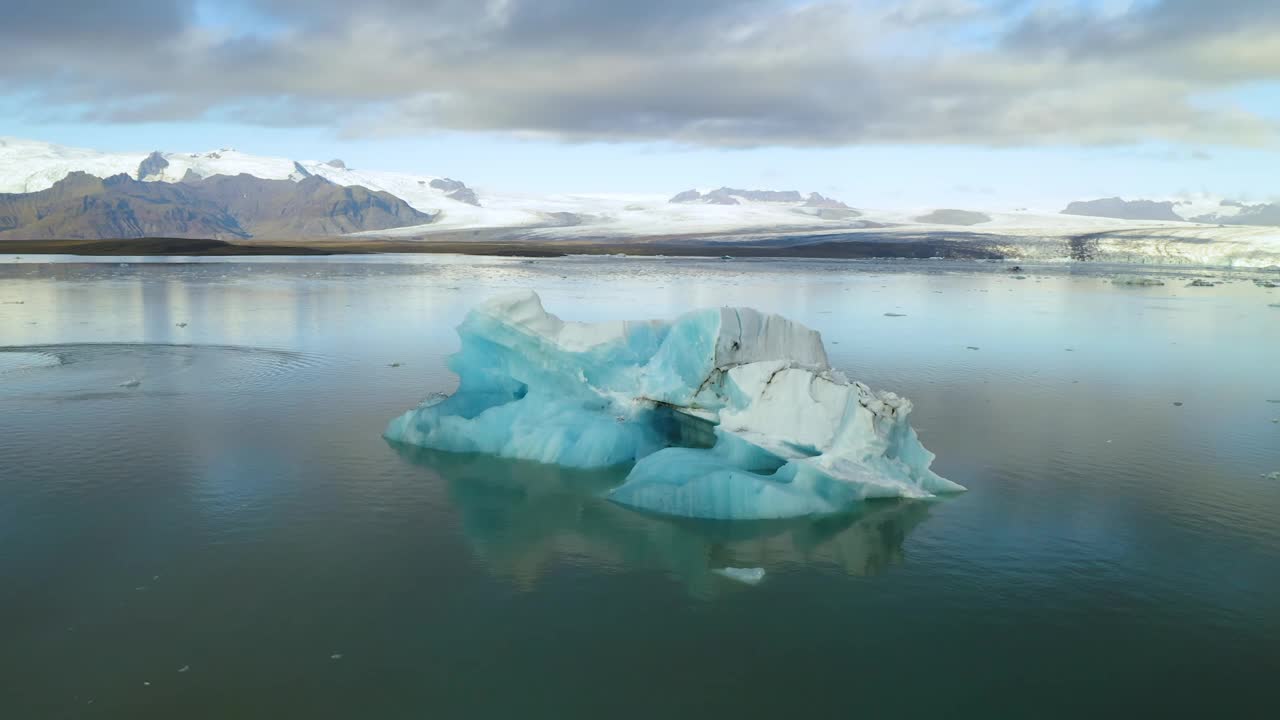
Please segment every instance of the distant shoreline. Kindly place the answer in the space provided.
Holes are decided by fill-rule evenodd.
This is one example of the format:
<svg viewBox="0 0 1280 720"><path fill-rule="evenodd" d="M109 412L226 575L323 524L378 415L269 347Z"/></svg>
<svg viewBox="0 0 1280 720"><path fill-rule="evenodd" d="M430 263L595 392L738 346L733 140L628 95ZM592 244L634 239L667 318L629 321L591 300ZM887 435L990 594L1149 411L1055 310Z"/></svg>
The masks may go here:
<svg viewBox="0 0 1280 720"><path fill-rule="evenodd" d="M359 254L409 253L525 257L559 257L569 255L615 255L705 257L756 257L848 259L865 258L906 258L1003 259L1003 254L991 248L953 240L906 240L877 237L853 240L834 238L814 238L813 242L783 245L747 240L664 239L551 241L501 239L461 241L455 240L402 241L373 239L368 240L228 241L210 239L150 238L110 240L20 240L0 241L0 253L19 255L53 254L91 256L317 256Z"/></svg>

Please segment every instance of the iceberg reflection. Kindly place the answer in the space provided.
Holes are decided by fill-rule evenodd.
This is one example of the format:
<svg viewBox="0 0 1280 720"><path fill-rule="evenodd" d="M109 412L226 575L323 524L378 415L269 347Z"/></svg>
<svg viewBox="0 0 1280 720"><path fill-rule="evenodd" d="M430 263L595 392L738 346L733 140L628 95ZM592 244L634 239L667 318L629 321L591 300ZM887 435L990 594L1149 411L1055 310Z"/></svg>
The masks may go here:
<svg viewBox="0 0 1280 720"><path fill-rule="evenodd" d="M606 500L606 494L625 479L629 467L583 470L483 455L451 453L391 442L400 457L440 478L457 510L464 535L489 570L523 589L532 589L549 570L564 564L606 571L645 569L669 573L697 596L709 596L743 586L715 572L726 567L765 569L769 576L798 565L835 567L852 576L876 575L900 559L907 534L928 517L932 500L877 500L860 503L852 512L818 518L766 521L715 521L675 518L636 512Z"/></svg>

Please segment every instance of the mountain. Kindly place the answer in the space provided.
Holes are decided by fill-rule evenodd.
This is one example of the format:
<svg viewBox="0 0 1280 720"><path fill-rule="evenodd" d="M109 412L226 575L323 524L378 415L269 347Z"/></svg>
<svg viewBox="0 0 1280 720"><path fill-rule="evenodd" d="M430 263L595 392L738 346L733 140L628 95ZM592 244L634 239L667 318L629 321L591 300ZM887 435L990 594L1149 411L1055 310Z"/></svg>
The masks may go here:
<svg viewBox="0 0 1280 720"><path fill-rule="evenodd" d="M745 201L758 202L801 203L804 199L798 191L747 190L727 187L722 187L704 194L696 190L684 191L671 198L668 202L677 203L688 203L699 202L708 204L731 205L736 205Z"/></svg>
<svg viewBox="0 0 1280 720"><path fill-rule="evenodd" d="M10 137L0 137L0 193L27 193L48 189L72 172L83 172L102 178L124 174L136 180L173 183L218 175L233 176L247 174L261 179L302 181L315 175L340 186L355 186L392 193L417 209L432 214L457 211L469 222L474 219L482 196L460 181L432 176L356 170L337 158L324 162L252 155L229 148L203 152L110 153Z"/></svg>
<svg viewBox="0 0 1280 720"><path fill-rule="evenodd" d="M1086 201L1071 202L1060 214L1112 218L1129 220L1184 221L1173 209L1175 204L1173 201L1161 201L1141 200L1127 201L1117 197Z"/></svg>
<svg viewBox="0 0 1280 720"><path fill-rule="evenodd" d="M315 175L299 181L261 179L249 175L215 176L176 183L138 181L122 173L103 180L83 172L73 172L47 189L32 193L0 194L0 239L114 239L162 236L225 239L257 237L325 236L430 223L432 216L415 210L395 196L358 187L341 187Z"/></svg>
<svg viewBox="0 0 1280 720"><path fill-rule="evenodd" d="M32 140L0 136L0 192L27 193L47 190L72 172L84 172L97 177L124 176L149 183L183 183L219 175L230 176L245 174L261 179L301 182L315 176L339 185L389 193L431 219L408 227L396 226L393 233L399 237L417 237L432 233L497 229L527 233L572 227L583 233L606 237L755 232L779 229L844 229L866 227L872 223L858 219L861 213L839 201L812 192L807 198L795 191L749 190L726 187L703 194L693 191L699 202L669 203L659 196L596 194L528 195L482 191L450 177L356 169L342 160L315 161L253 155L228 148L202 152L148 152L116 153L61 146ZM373 228L378 223L352 223L353 228Z"/></svg>
<svg viewBox="0 0 1280 720"><path fill-rule="evenodd" d="M480 203L477 195L473 189L467 187L463 182L447 178L438 178L432 180L428 183L430 187L443 191L448 198L479 207Z"/></svg>
<svg viewBox="0 0 1280 720"><path fill-rule="evenodd" d="M851 208L844 202L827 197L813 191L806 199L804 203L805 207L821 208L828 209L839 209L850 210Z"/></svg>
<svg viewBox="0 0 1280 720"><path fill-rule="evenodd" d="M786 208L794 213L822 221L843 221L858 217L862 214L842 202L814 192L806 198L797 191L750 190L727 187L722 187L704 194L695 189L680 192L668 200L669 204L735 206L752 205L768 205Z"/></svg>
<svg viewBox="0 0 1280 720"><path fill-rule="evenodd" d="M169 166L169 162L160 152L156 151L147 156L139 165L136 177L139 180L157 180L161 178L165 170Z"/></svg>
<svg viewBox="0 0 1280 720"><path fill-rule="evenodd" d="M1221 203L1222 210L1197 216L1191 219L1195 222L1211 224L1262 226L1280 226L1280 203L1260 204L1251 205L1224 199Z"/></svg>
<svg viewBox="0 0 1280 720"><path fill-rule="evenodd" d="M266 180L243 174L232 177L219 175L180 184L192 189L200 198L227 210L253 237L326 236L427 224L431 222L432 216L414 209L401 199L389 193L373 191L357 186L340 186L318 176L312 176L296 182L288 180ZM151 185L134 181L134 188Z"/></svg>
<svg viewBox="0 0 1280 720"><path fill-rule="evenodd" d="M167 235L188 237L233 238L249 238L249 233L227 212L189 192L188 188L177 185L139 183L122 174L103 180L81 172L73 172L50 188L34 193L0 195L0 239L112 239Z"/></svg>
<svg viewBox="0 0 1280 720"><path fill-rule="evenodd" d="M229 148L203 152L101 152L13 138L0 138L0 194L0 230L0 240L23 238L133 238L150 235L233 240L247 237L293 239L349 233L349 242L373 239L412 242L485 240L508 243L710 243L736 243L757 247L803 247L819 256L851 256L840 244L861 244L851 255L940 253L951 258L977 252L1022 259L1176 263L1246 267L1280 267L1280 229L1274 228L1276 207L1229 202L1208 194L1184 195L1172 203L1113 199L1072 204L1066 213L990 209L920 212L857 208L818 193L721 187L707 192L691 190L678 194L514 193L473 187L445 176L368 170L334 159L323 162L246 154ZM1174 222L1183 216L1209 223Z"/></svg>
<svg viewBox="0 0 1280 720"><path fill-rule="evenodd" d="M918 222L932 224L964 226L971 226L989 222L993 219L985 213L958 209L938 209L924 215L915 217L914 220Z"/></svg>
<svg viewBox="0 0 1280 720"><path fill-rule="evenodd" d="M1206 224L1235 225L1269 227L1280 226L1280 203L1249 204L1229 199L1213 200L1212 205L1208 202L1212 196L1201 196L1175 201L1155 201L1145 200L1125 201L1119 198L1111 198L1072 203L1061 213L1066 214L1134 220L1185 221Z"/></svg>

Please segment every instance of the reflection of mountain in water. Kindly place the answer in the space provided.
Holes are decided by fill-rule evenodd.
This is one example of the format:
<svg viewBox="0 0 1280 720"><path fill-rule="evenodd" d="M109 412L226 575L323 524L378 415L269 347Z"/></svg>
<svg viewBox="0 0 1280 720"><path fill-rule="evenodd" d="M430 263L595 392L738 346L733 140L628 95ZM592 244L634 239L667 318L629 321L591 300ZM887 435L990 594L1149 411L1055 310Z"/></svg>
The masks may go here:
<svg viewBox="0 0 1280 720"><path fill-rule="evenodd" d="M659 569L674 574L697 595L708 595L733 584L709 571L723 566L762 567L771 573L788 564L834 565L855 576L878 573L900 558L907 533L928 516L929 503L920 501L870 501L854 513L818 519L754 522L672 520L639 514L602 499L604 492L622 482L627 467L592 472L478 455L462 455L392 444L401 457L440 476L458 510L464 533L491 571L527 588L533 586L544 571L559 563L610 569L623 567Z"/></svg>

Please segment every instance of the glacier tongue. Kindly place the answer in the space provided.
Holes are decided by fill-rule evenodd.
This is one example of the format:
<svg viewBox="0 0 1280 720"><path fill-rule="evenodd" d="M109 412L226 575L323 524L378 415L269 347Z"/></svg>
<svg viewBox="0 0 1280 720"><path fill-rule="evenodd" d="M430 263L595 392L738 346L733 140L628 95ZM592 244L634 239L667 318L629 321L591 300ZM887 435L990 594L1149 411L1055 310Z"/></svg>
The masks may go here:
<svg viewBox="0 0 1280 720"><path fill-rule="evenodd" d="M585 468L635 463L624 483L610 492L609 499L629 507L670 515L716 519L771 519L838 512L865 498L925 497L964 489L929 470L934 455L923 447L907 421L911 402L892 393L876 393L830 369L819 333L781 317L747 308L697 310L670 321L631 321L593 324L566 322L545 311L536 293L524 292L494 298L473 309L458 328L463 347L448 362L460 379L458 391L442 401L421 406L391 421L385 433L389 440L449 451L472 452Z"/></svg>

